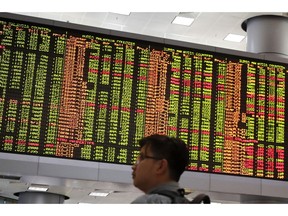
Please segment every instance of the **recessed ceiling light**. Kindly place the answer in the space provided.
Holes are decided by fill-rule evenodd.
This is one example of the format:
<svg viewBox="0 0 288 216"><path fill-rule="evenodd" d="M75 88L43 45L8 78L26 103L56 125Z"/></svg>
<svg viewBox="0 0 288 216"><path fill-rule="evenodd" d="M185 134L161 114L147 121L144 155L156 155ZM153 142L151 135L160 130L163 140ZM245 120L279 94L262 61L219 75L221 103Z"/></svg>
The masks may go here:
<svg viewBox="0 0 288 216"><path fill-rule="evenodd" d="M114 13L124 15L129 16L131 12L126 11L122 11L120 12L111 12Z"/></svg>
<svg viewBox="0 0 288 216"><path fill-rule="evenodd" d="M211 204L221 204L223 203L217 202L213 202L215 201L211 202Z"/></svg>
<svg viewBox="0 0 288 216"><path fill-rule="evenodd" d="M78 202L78 204L94 204L92 203L88 203L82 202Z"/></svg>
<svg viewBox="0 0 288 216"><path fill-rule="evenodd" d="M189 26L193 23L194 19L195 18L184 17L180 16L176 16L172 22L172 24L177 24L182 25Z"/></svg>
<svg viewBox="0 0 288 216"><path fill-rule="evenodd" d="M111 193L109 192L102 192L94 191L96 192L92 192L88 195L91 196L106 197L107 196Z"/></svg>
<svg viewBox="0 0 288 216"><path fill-rule="evenodd" d="M233 34L229 34L223 39L227 41L237 42L241 42L245 37L245 36Z"/></svg>
<svg viewBox="0 0 288 216"><path fill-rule="evenodd" d="M48 190L48 188L46 187L41 187L32 186L28 187L28 190L31 191L40 191L44 192Z"/></svg>

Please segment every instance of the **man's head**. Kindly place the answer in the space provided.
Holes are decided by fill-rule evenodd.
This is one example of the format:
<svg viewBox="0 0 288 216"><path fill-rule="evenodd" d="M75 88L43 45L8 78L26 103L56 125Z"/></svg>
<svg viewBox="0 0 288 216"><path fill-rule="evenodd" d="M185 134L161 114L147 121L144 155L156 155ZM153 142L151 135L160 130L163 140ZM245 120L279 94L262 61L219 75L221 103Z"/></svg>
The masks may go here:
<svg viewBox="0 0 288 216"><path fill-rule="evenodd" d="M134 173L132 173L134 185L146 193L147 192L154 187L165 182L174 181L178 182L182 173L183 173L189 161L189 153L186 144L182 140L175 138L167 137L169 136L155 134L144 138L139 141L140 147L140 154L135 165L134 164L132 168Z"/></svg>

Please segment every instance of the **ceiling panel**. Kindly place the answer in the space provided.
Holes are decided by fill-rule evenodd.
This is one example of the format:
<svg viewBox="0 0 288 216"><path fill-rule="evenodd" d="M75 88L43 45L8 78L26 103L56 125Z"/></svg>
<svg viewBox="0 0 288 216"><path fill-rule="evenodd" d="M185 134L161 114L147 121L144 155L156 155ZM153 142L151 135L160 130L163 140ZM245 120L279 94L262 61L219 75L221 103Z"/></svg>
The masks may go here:
<svg viewBox="0 0 288 216"><path fill-rule="evenodd" d="M240 43L223 41L224 37L229 33L238 34L246 36L246 32L242 30L241 23L247 18L263 14L275 14L280 15L283 13L276 12L262 13L258 12L254 13L242 12L157 12L131 12L129 16L110 12L65 12L61 13L53 12L49 13L45 12L26 12L21 14L67 22L80 24L97 27L115 30L136 33L140 34L172 39L213 46L244 51L246 50L246 42L245 40ZM172 24L173 20L179 13L184 16L194 17L195 21L189 26L184 26Z"/></svg>

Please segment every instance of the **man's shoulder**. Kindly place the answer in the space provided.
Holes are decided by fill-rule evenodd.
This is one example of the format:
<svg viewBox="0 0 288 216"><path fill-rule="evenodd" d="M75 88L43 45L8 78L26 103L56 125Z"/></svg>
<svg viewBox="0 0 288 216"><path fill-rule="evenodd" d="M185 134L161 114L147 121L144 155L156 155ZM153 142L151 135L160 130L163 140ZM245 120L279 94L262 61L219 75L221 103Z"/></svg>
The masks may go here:
<svg viewBox="0 0 288 216"><path fill-rule="evenodd" d="M144 203L151 204L153 203L158 204L156 203L162 204L160 203L165 204L169 204L171 203L171 199L168 197L163 195L157 194L147 194L143 195L139 197L132 202L132 204L146 204Z"/></svg>

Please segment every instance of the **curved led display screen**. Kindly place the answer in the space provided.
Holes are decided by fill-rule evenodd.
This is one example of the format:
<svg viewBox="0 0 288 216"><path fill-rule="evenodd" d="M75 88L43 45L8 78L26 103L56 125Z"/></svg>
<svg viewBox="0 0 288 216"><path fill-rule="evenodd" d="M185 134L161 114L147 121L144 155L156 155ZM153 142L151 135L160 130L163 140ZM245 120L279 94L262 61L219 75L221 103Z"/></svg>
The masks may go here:
<svg viewBox="0 0 288 216"><path fill-rule="evenodd" d="M79 30L0 18L0 152L6 152L124 164L133 164L139 152L138 140L145 136L156 133L180 137L190 146L190 162L188 170L212 173L226 174L282 180L288 180L287 158L288 154L287 116L287 76L288 68L287 64L184 47L101 34Z"/></svg>

